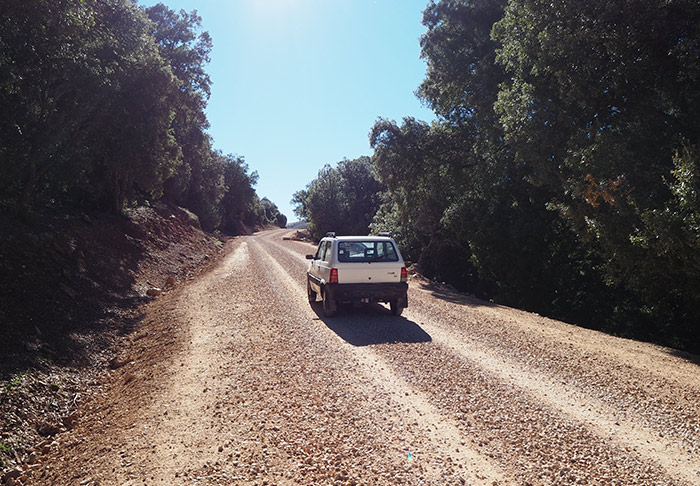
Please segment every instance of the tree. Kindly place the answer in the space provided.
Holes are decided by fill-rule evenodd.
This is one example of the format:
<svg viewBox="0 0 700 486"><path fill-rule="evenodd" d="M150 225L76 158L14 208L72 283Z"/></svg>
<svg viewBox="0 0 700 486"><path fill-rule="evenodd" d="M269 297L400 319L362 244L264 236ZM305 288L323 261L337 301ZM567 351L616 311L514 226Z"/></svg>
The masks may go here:
<svg viewBox="0 0 700 486"><path fill-rule="evenodd" d="M693 282L692 267L678 261L686 251L676 255L658 251L662 248L675 246L673 232L659 235L658 216L669 211L677 213L680 208L667 179L679 176L678 153L687 161L700 139L700 89L695 81L700 73L700 6L697 2L660 0L568 2L546 4L532 0L510 0L504 17L494 28L495 39L502 43L497 59L512 77L502 88L497 105L507 142L520 162L532 167L532 182L549 187L554 195L551 203L604 263L605 278L610 288L631 291L634 297L624 306L631 310L622 319L649 323L646 329L640 324L636 332L647 338L659 339L661 333L699 316L689 310L699 289ZM649 246L648 235L656 233L662 242Z"/></svg>
<svg viewBox="0 0 700 486"><path fill-rule="evenodd" d="M198 159L198 163L191 165L191 179L189 184L185 206L191 210L199 216L203 230L212 231L221 225L224 211L221 207L227 190L225 176L227 159L220 153L211 149L208 140Z"/></svg>
<svg viewBox="0 0 700 486"><path fill-rule="evenodd" d="M383 188L374 174L369 157L361 157L353 160L342 160L335 168L327 165L320 170L317 177L303 190L295 193L291 202L296 205L295 213L309 222L309 231L315 238L319 238L329 231L334 231L338 234L353 235L363 235L369 233L369 226L380 204L380 194Z"/></svg>
<svg viewBox="0 0 700 486"><path fill-rule="evenodd" d="M205 112L211 82L205 68L213 44L208 32L200 32L201 20L195 11L177 13L160 4L144 10L132 0L6 0L0 13L0 136L0 203L16 206L26 218L34 201L120 211L128 204L163 198L188 208L199 216L203 229L210 231L222 227L237 232L244 220L254 225L287 223L274 204L255 195L256 173L249 174L244 161L213 150Z"/></svg>
<svg viewBox="0 0 700 486"><path fill-rule="evenodd" d="M661 206L669 194L662 178L670 173L674 153L687 142L694 143L700 136L700 128L696 122L700 106L700 89L688 81L698 74L697 47L700 8L695 1L664 2L660 0L562 3L551 6L528 0L512 0L503 19L495 26L495 36L504 44L497 58L512 75L512 80L503 87L497 106L507 139L519 158L537 171L537 180L560 188L560 202L577 223L577 229L588 232L605 231L604 238L624 247L629 245L629 236L638 224L639 209ZM616 238L615 233L627 234Z"/></svg>
<svg viewBox="0 0 700 486"><path fill-rule="evenodd" d="M0 156L11 168L4 179L3 190L18 201L20 212L27 216L38 191L50 198L80 190L90 199L107 200L112 210L119 210L125 198L136 190L158 196L162 182L179 160L177 148L170 132L171 111L168 101L173 78L170 70L161 58L149 33L149 23L142 10L129 0L81 1L7 0L0 17L1 31L0 102L4 115L0 128L4 141Z"/></svg>
<svg viewBox="0 0 700 486"><path fill-rule="evenodd" d="M258 178L257 173L248 174L249 169L243 157L237 157L229 155L225 157L224 182L225 180L225 192L222 204L224 213L221 229L233 234L240 232L240 227L254 203L256 195L254 188Z"/></svg>
<svg viewBox="0 0 700 486"><path fill-rule="evenodd" d="M272 225L284 228L286 225L286 216L280 213L278 208L276 204L275 204L267 198L263 197L260 201L260 205L262 209L263 221L260 222L264 225L268 226Z"/></svg>
<svg viewBox="0 0 700 486"><path fill-rule="evenodd" d="M297 191L294 193L290 202L293 206L293 212L302 220L308 221L310 217L310 209L308 206L308 199L309 193L307 184L307 189L304 189Z"/></svg>
<svg viewBox="0 0 700 486"><path fill-rule="evenodd" d="M423 15L423 23L427 29L421 38L421 56L427 63L426 77L419 87L418 94L437 113L455 125L471 127L475 133L481 131L488 133L494 127L496 115L492 107L497 96L500 84L506 80L504 69L495 63L496 51L500 45L490 37L493 25L503 17L506 0L444 0L436 3L429 3Z"/></svg>
<svg viewBox="0 0 700 486"><path fill-rule="evenodd" d="M342 218L342 199L341 189L342 183L339 172L329 165L325 165L318 173L317 177L308 185L305 193L296 193L305 195L305 200L302 205L304 212L298 208L297 213L309 222L309 233L315 238L319 238L329 231L338 231L338 225Z"/></svg>
<svg viewBox="0 0 700 486"><path fill-rule="evenodd" d="M666 179L666 183L672 195L663 208L645 210L641 215L643 224L632 237L632 243L645 252L644 266L639 264L635 288L644 296L646 307L642 310L654 319L652 330L664 332L673 345L690 349L700 349L700 339L698 325L700 320L700 245L700 154L696 146L685 146L674 154L672 176Z"/></svg>
<svg viewBox="0 0 700 486"><path fill-rule="evenodd" d="M368 234L369 225L377 211L380 201L380 195L384 188L378 179L374 171L369 157L361 157L357 159L340 161L336 167L342 184L340 190L344 197L342 201L342 219L339 227L342 232L347 234L364 235Z"/></svg>
<svg viewBox="0 0 700 486"><path fill-rule="evenodd" d="M205 70L205 65L210 61L209 54L212 48L212 40L207 31L197 33L201 28L201 19L195 11L188 13L182 10L178 13L160 3L145 10L152 22L151 32L157 43L161 55L171 68L176 80L176 91L173 105L174 115L171 126L175 137L183 152L183 162L165 184L165 197L180 205L201 204L193 201L199 197L197 192L202 183L191 185L192 178L208 170L206 166L211 159L210 141L206 131L209 125L204 111L210 95L211 80Z"/></svg>
<svg viewBox="0 0 700 486"><path fill-rule="evenodd" d="M434 253L426 248L431 247L431 242L446 241L442 218L450 203L457 197L457 186L461 179L459 172L469 160L455 157L455 147L445 126L438 123L432 125L410 118L405 118L401 126L390 120L378 119L370 133L370 145L374 150L372 161L381 181L387 188L383 218L374 220L373 228L379 230L383 228L390 229L401 242L409 258L418 261L430 272L434 268L429 268L424 260Z"/></svg>
<svg viewBox="0 0 700 486"><path fill-rule="evenodd" d="M0 13L0 105L3 115L0 120L0 156L3 163L3 191L17 201L22 214L27 217L38 186L53 168L67 159L65 153L94 114L106 90L105 72L95 58L95 52L101 43L92 28L98 21L93 3L66 0L61 2L8 0Z"/></svg>
<svg viewBox="0 0 700 486"><path fill-rule="evenodd" d="M518 161L504 140L504 132L494 108L501 84L509 80L505 69L495 62L499 43L491 38L491 30L504 14L505 1L445 1L429 4L423 16L427 29L421 40L422 56L427 61L427 75L418 93L441 117L431 125L406 118L401 126L381 119L370 133L370 142L375 151L373 159L381 179L387 186L386 202L372 227L391 227L412 259L416 259L427 276L450 281L462 289L512 305L555 315L585 317L579 312L591 300L580 295L597 282L587 252L577 246L576 238L559 215L547 208L552 196L548 188L533 185L531 167Z"/></svg>

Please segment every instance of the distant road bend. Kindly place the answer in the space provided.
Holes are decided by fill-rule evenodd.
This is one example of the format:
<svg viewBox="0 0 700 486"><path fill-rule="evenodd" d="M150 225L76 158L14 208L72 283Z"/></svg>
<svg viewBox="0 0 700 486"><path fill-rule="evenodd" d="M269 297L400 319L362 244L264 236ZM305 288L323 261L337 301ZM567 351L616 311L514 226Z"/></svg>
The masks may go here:
<svg viewBox="0 0 700 486"><path fill-rule="evenodd" d="M98 396L85 403L78 427L58 437L59 446L22 478L24 484L47 485L529 485L700 485L700 365L667 348L620 339L432 287L415 278L410 284L408 309L397 318L383 304L345 309L335 318L323 318L320 306L307 303L304 254L313 253L312 245L282 239L290 230L277 230L234 239L226 245L225 254L211 270L149 304L142 324L123 353L130 363L114 371Z"/></svg>

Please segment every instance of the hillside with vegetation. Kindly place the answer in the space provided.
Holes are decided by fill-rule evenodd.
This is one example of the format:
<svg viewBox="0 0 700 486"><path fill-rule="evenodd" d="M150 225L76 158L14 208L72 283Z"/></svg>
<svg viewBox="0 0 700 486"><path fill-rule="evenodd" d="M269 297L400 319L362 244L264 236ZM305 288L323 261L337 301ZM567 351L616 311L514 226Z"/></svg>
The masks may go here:
<svg viewBox="0 0 700 486"><path fill-rule="evenodd" d="M400 242L408 259L418 262L423 273L481 297L597 329L695 351L700 350L700 89L700 5L695 1L626 0L546 3L529 0L444 0L428 4L423 16L426 31L420 41L427 72L417 94L437 115L436 121L378 119L369 133L373 157L326 167L293 201L316 238L331 229L343 233L390 230ZM355 184L355 167L372 183Z"/></svg>
<svg viewBox="0 0 700 486"><path fill-rule="evenodd" d="M213 43L196 13L176 12L161 4L144 9L131 0L6 0L0 10L0 252L0 434L0 469L27 459L29 448L74 425L75 411L85 399L95 393L107 370L121 366L112 360L115 350L128 340L142 318L142 304L179 286L216 258L227 235L246 234L261 228L286 225L286 218L272 201L256 194L257 173L250 170L243 157L214 150L205 113L212 83L205 69Z"/></svg>

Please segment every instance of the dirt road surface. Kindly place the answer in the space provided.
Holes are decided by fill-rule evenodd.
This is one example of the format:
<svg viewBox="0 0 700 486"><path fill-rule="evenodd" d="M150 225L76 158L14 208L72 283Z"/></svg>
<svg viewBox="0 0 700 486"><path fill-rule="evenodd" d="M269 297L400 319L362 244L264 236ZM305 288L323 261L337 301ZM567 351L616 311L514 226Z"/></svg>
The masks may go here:
<svg viewBox="0 0 700 486"><path fill-rule="evenodd" d="M77 428L58 436L49 453L20 478L24 485L439 485L700 485L700 367L698 361L665 348L616 338L436 288L415 278L410 285L408 310L396 318L382 304L345 309L335 318L323 318L320 306L307 303L304 255L313 251L312 245L281 239L288 231L281 229L229 241L224 255L211 270L147 306L143 319L120 359L126 364L113 371L96 397L85 401Z"/></svg>

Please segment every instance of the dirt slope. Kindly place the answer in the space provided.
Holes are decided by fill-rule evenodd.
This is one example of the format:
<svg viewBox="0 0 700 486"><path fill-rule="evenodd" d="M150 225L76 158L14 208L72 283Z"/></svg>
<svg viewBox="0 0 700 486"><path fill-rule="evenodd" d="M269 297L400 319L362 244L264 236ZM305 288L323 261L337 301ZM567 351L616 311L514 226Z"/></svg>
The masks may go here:
<svg viewBox="0 0 700 486"><path fill-rule="evenodd" d="M50 444L54 435L74 422L74 412L85 398L96 391L105 370L109 368L114 349L130 336L142 318L140 306L152 298L146 294L156 286L166 292L197 274L221 252L221 243L201 231L194 216L183 209L159 203L152 207L129 208L124 215L114 216L45 210L36 214L35 224L27 227L0 210L0 371L0 484L4 472L29 459L29 450L41 443Z"/></svg>
<svg viewBox="0 0 700 486"><path fill-rule="evenodd" d="M309 244L283 240L284 229L230 240L218 264L205 274L147 306L144 319L119 358L127 364L112 372L101 393L83 407L77 428L58 436L55 444L19 477L24 485L98 485L409 484L539 485L543 484L700 485L700 377L697 362L660 347L623 340L438 289L417 279L410 283L409 307L400 319L379 305L343 310L339 316L328 320L306 301L304 254L313 250Z"/></svg>

